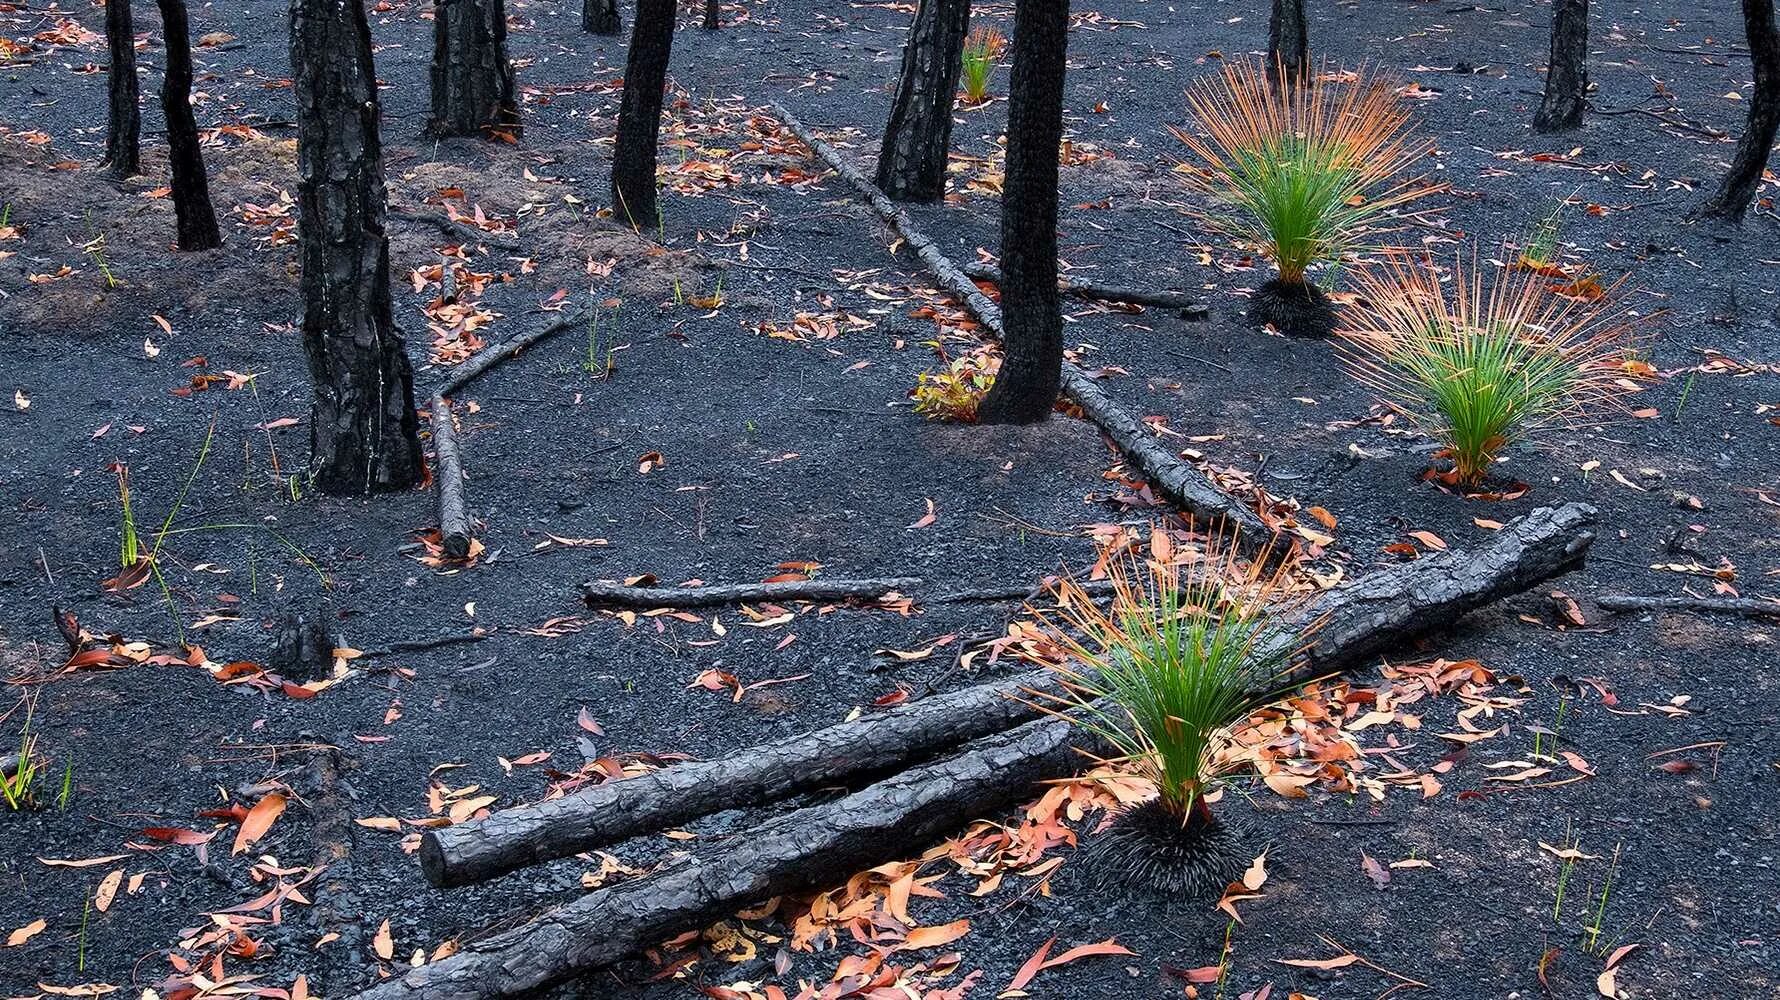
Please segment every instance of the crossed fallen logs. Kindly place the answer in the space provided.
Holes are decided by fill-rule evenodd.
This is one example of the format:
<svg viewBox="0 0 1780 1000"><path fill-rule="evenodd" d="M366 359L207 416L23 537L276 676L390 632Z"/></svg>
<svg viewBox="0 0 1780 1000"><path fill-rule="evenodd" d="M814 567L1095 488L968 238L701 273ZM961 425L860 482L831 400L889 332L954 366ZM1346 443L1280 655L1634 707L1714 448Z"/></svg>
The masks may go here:
<svg viewBox="0 0 1780 1000"><path fill-rule="evenodd" d="M512 928L464 943L455 955L399 974L359 995L363 1000L517 997L616 962L673 935L707 924L772 896L818 888L846 874L905 856L1030 794L1035 783L1071 774L1093 737L1028 703L1054 682L1049 671L1034 671L940 695L714 760L686 763L550 801L510 809L424 834L420 853L423 872L435 886L461 885L667 828L723 810L762 806L839 784L857 787L848 795L791 811L649 875L596 890ZM1466 613L1581 566L1595 535L1596 511L1573 503L1533 511L1473 550L1452 549L1375 571L1313 599L1299 614L1322 623L1312 642L1295 660L1293 678L1302 680L1343 670L1453 624Z"/></svg>

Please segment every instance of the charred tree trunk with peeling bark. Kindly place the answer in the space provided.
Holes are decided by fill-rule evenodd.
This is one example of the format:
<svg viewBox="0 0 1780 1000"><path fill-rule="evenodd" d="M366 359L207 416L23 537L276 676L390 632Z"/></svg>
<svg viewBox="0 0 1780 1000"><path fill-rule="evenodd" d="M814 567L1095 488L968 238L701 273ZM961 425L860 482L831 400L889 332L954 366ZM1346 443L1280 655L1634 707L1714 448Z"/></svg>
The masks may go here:
<svg viewBox="0 0 1780 1000"><path fill-rule="evenodd" d="M621 32L622 24L617 5L617 0L583 0L582 15L582 27L586 32L604 35L616 35Z"/></svg>
<svg viewBox="0 0 1780 1000"><path fill-rule="evenodd" d="M1753 200L1780 128L1780 30L1776 27L1775 0L1743 0L1742 4L1753 68L1755 87L1749 103L1747 124L1731 166L1715 194L1700 211L1705 215L1730 221L1740 221Z"/></svg>
<svg viewBox="0 0 1780 1000"><path fill-rule="evenodd" d="M931 202L942 198L953 122L952 113L962 65L962 54L970 16L970 0L921 0L905 43L897 89L883 137L874 178L877 187L895 201Z"/></svg>
<svg viewBox="0 0 1780 1000"><path fill-rule="evenodd" d="M161 102L167 126L171 178L170 185L177 218L178 247L182 252L214 249L222 243L209 191L198 131L190 102L193 71L186 0L158 0L166 46Z"/></svg>
<svg viewBox="0 0 1780 1000"><path fill-rule="evenodd" d="M1268 78L1276 83L1283 78L1292 82L1302 81L1308 72L1308 35L1307 20L1302 0L1273 0L1269 25L1269 57L1267 69Z"/></svg>
<svg viewBox="0 0 1780 1000"><path fill-rule="evenodd" d="M392 315L388 242L385 230L386 196L379 131L379 102L363 0L291 0L290 20L297 128L298 223L303 342L312 379L311 466L317 485L327 492L357 494L410 488L424 477L409 359Z"/></svg>
<svg viewBox="0 0 1780 1000"><path fill-rule="evenodd" d="M519 125L516 78L507 50L507 31L504 0L436 0L434 11L434 47L431 64L431 117L429 126L433 134L441 136L485 135L497 130L514 131Z"/></svg>
<svg viewBox="0 0 1780 1000"><path fill-rule="evenodd" d="M1059 154L1069 15L1067 0L1018 0L1015 12L1012 72L1010 76L1006 163L1001 215L1003 357L999 372L979 408L978 419L988 423L1032 423L1046 420L1054 405L1062 375L1063 352L1061 306L1057 278L1057 217Z"/></svg>
<svg viewBox="0 0 1780 1000"><path fill-rule="evenodd" d="M1589 0L1553 0L1549 59L1542 100L1533 122L1534 129L1541 132L1564 131L1580 127L1584 115L1588 84L1587 59Z"/></svg>
<svg viewBox="0 0 1780 1000"><path fill-rule="evenodd" d="M108 85L108 120L106 150L103 162L111 176L121 179L140 173L140 127L139 86L130 0L107 0L105 25L109 56Z"/></svg>
<svg viewBox="0 0 1780 1000"><path fill-rule="evenodd" d="M659 220L656 187L657 150L663 97L674 32L676 8L675 0L639 0L628 55L616 135L611 181L614 214L635 228L655 228Z"/></svg>

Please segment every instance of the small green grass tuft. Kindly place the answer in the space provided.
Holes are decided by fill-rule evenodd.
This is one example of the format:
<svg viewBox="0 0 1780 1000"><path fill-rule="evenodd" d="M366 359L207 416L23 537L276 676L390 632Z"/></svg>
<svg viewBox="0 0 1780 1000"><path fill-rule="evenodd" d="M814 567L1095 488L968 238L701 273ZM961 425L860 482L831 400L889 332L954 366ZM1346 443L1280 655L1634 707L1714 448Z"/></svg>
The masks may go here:
<svg viewBox="0 0 1780 1000"><path fill-rule="evenodd" d="M1631 388L1620 374L1625 328L1622 312L1612 304L1610 291L1591 298L1561 294L1543 275L1522 269L1489 267L1487 278L1474 253L1470 262L1457 258L1450 274L1451 294L1432 260L1399 255L1355 274L1359 305L1349 310L1342 354L1348 372L1442 443L1454 469L1443 478L1470 486L1486 476L1506 446L1540 427L1588 419Z"/></svg>
<svg viewBox="0 0 1780 1000"><path fill-rule="evenodd" d="M961 82L968 104L980 105L987 99L989 85L994 75L998 60L1005 46L1005 38L997 29L985 26L972 29L966 38L962 51Z"/></svg>

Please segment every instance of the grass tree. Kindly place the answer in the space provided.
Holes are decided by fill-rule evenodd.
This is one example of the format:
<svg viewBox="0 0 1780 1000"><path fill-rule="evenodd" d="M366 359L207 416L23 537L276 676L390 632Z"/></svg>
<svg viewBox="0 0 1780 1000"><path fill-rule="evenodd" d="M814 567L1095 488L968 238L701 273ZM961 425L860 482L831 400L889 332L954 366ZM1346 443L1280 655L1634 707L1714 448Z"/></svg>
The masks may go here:
<svg viewBox="0 0 1780 1000"><path fill-rule="evenodd" d="M186 0L158 0L166 46L161 102L166 121L171 172L170 188L177 219L177 244L180 251L208 250L221 246L221 237L210 195L198 131L191 105L193 67Z"/></svg>
<svg viewBox="0 0 1780 1000"><path fill-rule="evenodd" d="M134 44L133 18L129 0L110 0L106 5L105 28L109 58L107 78L108 96L108 119L104 163L112 176L121 179L140 173L140 126L139 85Z"/></svg>
<svg viewBox="0 0 1780 1000"><path fill-rule="evenodd" d="M1006 41L1002 33L993 27L983 26L973 30L966 36L960 57L961 76L965 98L972 105L980 105L988 99L988 90L998 62L1006 46Z"/></svg>
<svg viewBox="0 0 1780 1000"><path fill-rule="evenodd" d="M290 0L291 47L297 127L297 202L303 343L312 377L311 468L317 485L328 492L356 494L413 487L425 477L410 366L403 339L393 320L385 217L387 205L379 129L380 110L368 26L361 0Z"/></svg>
<svg viewBox="0 0 1780 1000"><path fill-rule="evenodd" d="M504 0L434 0L434 45L430 65L431 99L430 129L435 136L487 135L497 131L511 132L519 125L516 77L507 49L507 27Z"/></svg>
<svg viewBox="0 0 1780 1000"><path fill-rule="evenodd" d="M1070 657L1057 668L1066 693L1055 703L1059 712L1095 734L1156 787L1156 797L1124 811L1089 846L1103 874L1166 892L1217 892L1233 879L1250 858L1240 847L1240 829L1215 817L1206 801L1228 769L1229 731L1274 696L1309 635L1288 622L1288 614L1303 602L1289 591L1289 568L1284 562L1244 561L1232 551L1214 548L1176 552L1165 531L1153 528L1148 552L1140 557L1125 551L1105 560L1113 595L1103 608L1077 583L1065 580L1058 592L1059 611L1045 626Z"/></svg>
<svg viewBox="0 0 1780 1000"><path fill-rule="evenodd" d="M657 228L661 220L657 200L656 174L660 123L667 72L672 47L676 12L676 0L638 0L627 58L612 165L611 188L614 215L635 229Z"/></svg>
<svg viewBox="0 0 1780 1000"><path fill-rule="evenodd" d="M1575 129L1582 125L1588 87L1587 54L1589 0L1553 0L1548 66L1541 102L1533 122L1535 130L1545 132Z"/></svg>
<svg viewBox="0 0 1780 1000"><path fill-rule="evenodd" d="M1471 486L1485 479L1507 446L1542 427L1571 422L1597 413L1630 388L1624 375L1626 315L1614 302L1611 291L1591 281L1560 285L1542 269L1481 264L1474 250L1469 260L1454 258L1449 285L1431 258L1398 255L1355 275L1359 304L1352 308L1343 332L1342 354L1346 370L1442 444L1452 467L1440 477L1454 485Z"/></svg>
<svg viewBox="0 0 1780 1000"><path fill-rule="evenodd" d="M1743 218L1759 187L1770 155L1780 131L1780 29L1776 25L1775 0L1741 0L1753 71L1754 89L1749 101L1746 127L1730 167L1712 198L1702 207L1702 214L1734 222Z"/></svg>
<svg viewBox="0 0 1780 1000"><path fill-rule="evenodd" d="M1201 217L1209 225L1274 263L1278 276L1257 289L1249 305L1250 320L1298 336L1326 336L1334 330L1334 312L1326 296L1311 282L1311 267L1335 261L1362 242L1383 215L1427 193L1419 178L1405 178L1429 147L1411 136L1410 115L1388 80L1322 72L1295 86L1271 82L1258 60L1228 61L1217 76L1196 83L1188 92L1188 104L1196 129L1171 129L1199 161L1186 176L1210 200Z"/></svg>
<svg viewBox="0 0 1780 1000"><path fill-rule="evenodd" d="M1010 74L1006 164L1002 196L1000 244L1002 277L1003 359L996 378L977 411L979 421L987 423L1033 423L1045 420L1053 408L1060 381L1063 355L1061 306L1057 280L1057 211L1063 95L1069 15L1067 0L1017 0L1015 7L1013 68Z"/></svg>
<svg viewBox="0 0 1780 1000"><path fill-rule="evenodd" d="M887 196L896 200L922 202L937 201L943 194L953 121L952 116L970 10L970 0L921 0L905 41L897 86L880 148L874 181Z"/></svg>

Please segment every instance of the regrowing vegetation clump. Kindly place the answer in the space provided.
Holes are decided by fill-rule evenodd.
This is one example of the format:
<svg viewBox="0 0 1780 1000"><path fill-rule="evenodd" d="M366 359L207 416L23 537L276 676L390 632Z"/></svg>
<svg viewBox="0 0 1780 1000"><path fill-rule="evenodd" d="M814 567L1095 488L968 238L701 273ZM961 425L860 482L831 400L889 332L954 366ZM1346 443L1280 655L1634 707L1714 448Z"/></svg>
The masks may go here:
<svg viewBox="0 0 1780 1000"><path fill-rule="evenodd" d="M1342 353L1346 370L1441 443L1453 466L1439 477L1451 484L1473 486L1484 479L1507 446L1542 427L1571 423L1595 413L1635 387L1625 376L1627 314L1613 304L1613 289L1557 284L1539 270L1479 263L1474 250L1469 261L1457 256L1450 271L1450 290L1432 258L1398 254L1354 276L1360 301L1345 318Z"/></svg>
<svg viewBox="0 0 1780 1000"><path fill-rule="evenodd" d="M1213 203L1201 213L1204 223L1275 263L1278 274L1255 292L1248 309L1251 320L1297 336L1329 336L1335 315L1327 297L1310 281L1314 265L1334 263L1363 242L1383 215L1433 190L1410 172L1430 147L1410 134L1410 116L1389 80L1348 73L1321 72L1296 85L1269 81L1260 61L1227 61L1218 76L1197 82L1186 95L1194 128L1170 128L1198 160L1184 175Z"/></svg>
<svg viewBox="0 0 1780 1000"><path fill-rule="evenodd" d="M987 99L988 85L994 74L996 63L1005 46L1004 36L997 30L991 27L979 27L972 30L966 37L962 52L962 65L961 82L967 101L973 105L981 104Z"/></svg>
<svg viewBox="0 0 1780 1000"><path fill-rule="evenodd" d="M1221 891L1250 861L1238 829L1212 815L1207 798L1231 765L1226 754L1230 729L1263 705L1282 687L1311 630L1294 623L1302 600L1289 592L1289 566L1260 556L1251 562L1216 548L1176 552L1165 530L1155 529L1147 557L1124 553L1106 561L1113 596L1104 609L1074 580L1059 585L1060 613L1046 625L1071 658L1055 668L1064 683L1060 712L1093 733L1157 787L1156 797L1123 811L1091 844L1093 863L1102 876L1169 893Z"/></svg>

